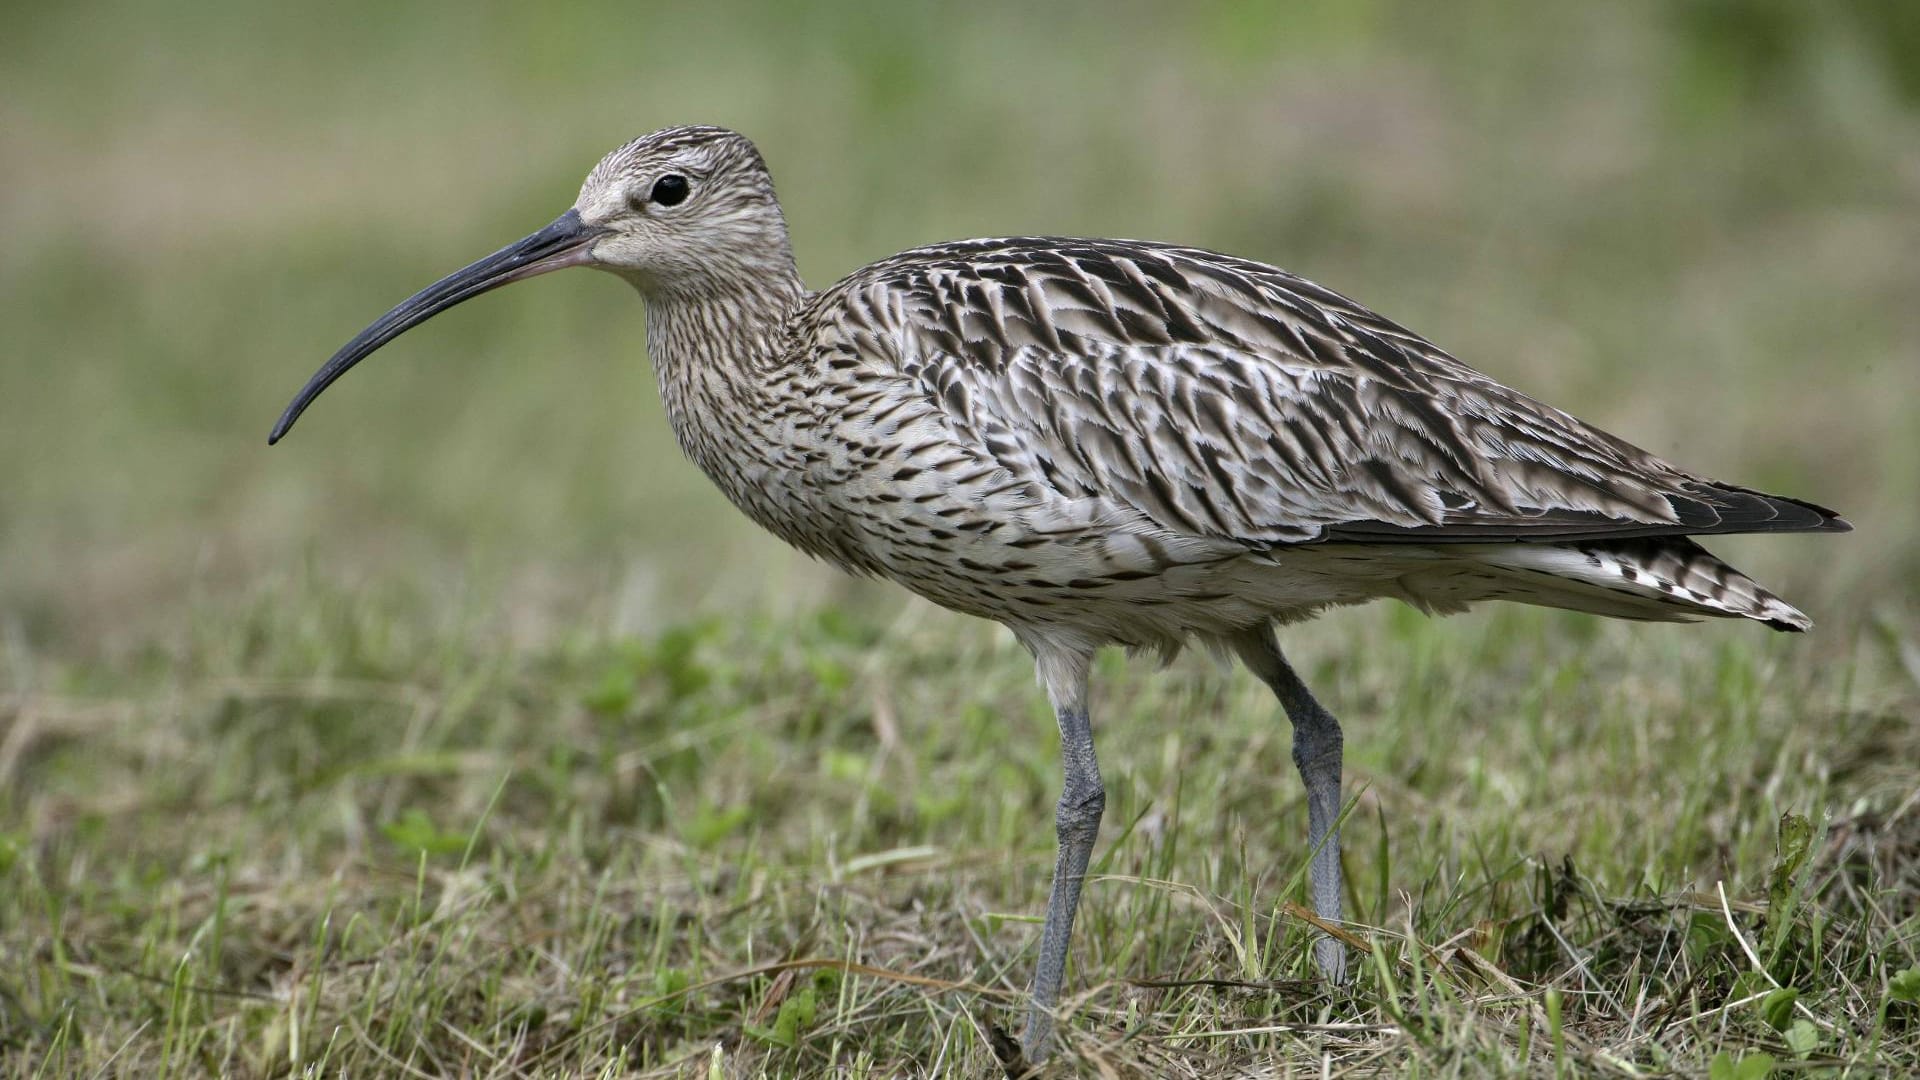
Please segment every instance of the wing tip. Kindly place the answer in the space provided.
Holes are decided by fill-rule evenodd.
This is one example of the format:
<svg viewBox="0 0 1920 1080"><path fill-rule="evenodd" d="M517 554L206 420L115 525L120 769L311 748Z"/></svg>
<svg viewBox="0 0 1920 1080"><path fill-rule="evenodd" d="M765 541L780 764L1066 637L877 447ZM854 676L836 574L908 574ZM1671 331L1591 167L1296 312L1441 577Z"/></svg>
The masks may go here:
<svg viewBox="0 0 1920 1080"><path fill-rule="evenodd" d="M1679 523L1700 534L1780 532L1851 532L1854 526L1832 509L1809 501L1726 484L1711 483L1687 495L1671 494L1667 496L1676 513Z"/></svg>

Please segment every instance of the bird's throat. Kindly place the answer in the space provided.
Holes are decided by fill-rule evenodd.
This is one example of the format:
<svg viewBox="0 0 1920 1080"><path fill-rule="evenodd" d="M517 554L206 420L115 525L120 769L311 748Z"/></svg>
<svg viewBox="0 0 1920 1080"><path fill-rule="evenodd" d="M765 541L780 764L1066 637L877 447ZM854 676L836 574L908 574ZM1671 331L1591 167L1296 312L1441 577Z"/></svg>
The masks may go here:
<svg viewBox="0 0 1920 1080"><path fill-rule="evenodd" d="M648 348L669 422L684 453L749 517L786 541L814 554L846 562L817 526L820 510L806 462L807 438L794 427L793 402L809 398L795 388L808 378L794 341L806 295L796 276L790 287L725 298L648 296Z"/></svg>

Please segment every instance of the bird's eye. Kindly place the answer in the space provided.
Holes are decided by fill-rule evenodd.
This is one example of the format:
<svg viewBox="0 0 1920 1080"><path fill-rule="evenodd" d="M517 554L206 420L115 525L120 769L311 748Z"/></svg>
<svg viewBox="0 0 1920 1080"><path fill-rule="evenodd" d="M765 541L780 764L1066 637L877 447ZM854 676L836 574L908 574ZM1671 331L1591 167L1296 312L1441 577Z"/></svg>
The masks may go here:
<svg viewBox="0 0 1920 1080"><path fill-rule="evenodd" d="M684 201L690 193L690 186L686 177L678 174L669 174L659 178L652 187L650 199L655 203L664 206L674 206Z"/></svg>

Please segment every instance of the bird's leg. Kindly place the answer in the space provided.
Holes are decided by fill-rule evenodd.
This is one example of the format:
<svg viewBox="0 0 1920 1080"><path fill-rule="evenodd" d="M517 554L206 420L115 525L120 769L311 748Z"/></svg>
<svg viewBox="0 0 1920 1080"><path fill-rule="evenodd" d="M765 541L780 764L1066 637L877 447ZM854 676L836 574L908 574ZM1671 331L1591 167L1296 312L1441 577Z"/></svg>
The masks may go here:
<svg viewBox="0 0 1920 1080"><path fill-rule="evenodd" d="M1058 851L1021 1047L1029 1063L1040 1063L1051 1051L1055 1008L1063 978L1076 911L1104 807L1105 797L1094 748L1087 704L1087 684L1091 656L1087 653L1035 650L1041 678L1056 712L1061 735L1064 784L1056 812Z"/></svg>
<svg viewBox="0 0 1920 1080"><path fill-rule="evenodd" d="M1282 655L1270 625L1237 637L1233 644L1243 663L1274 691L1291 723L1293 731L1292 757L1303 780L1308 802L1310 844L1313 850L1309 876L1316 913L1323 920L1336 923L1341 920L1342 882L1339 833L1336 824L1340 813L1343 737L1338 721L1320 705ZM1313 945L1317 967L1335 984L1346 980L1346 950L1340 942L1329 936L1320 936Z"/></svg>

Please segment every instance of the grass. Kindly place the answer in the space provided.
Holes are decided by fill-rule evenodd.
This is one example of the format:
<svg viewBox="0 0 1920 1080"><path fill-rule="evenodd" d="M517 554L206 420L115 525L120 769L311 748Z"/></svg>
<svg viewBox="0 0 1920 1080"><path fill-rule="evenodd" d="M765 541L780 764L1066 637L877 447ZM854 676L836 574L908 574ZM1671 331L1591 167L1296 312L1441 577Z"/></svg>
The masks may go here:
<svg viewBox="0 0 1920 1080"><path fill-rule="evenodd" d="M429 605L294 583L195 622L180 651L34 671L42 692L11 701L0 947L6 1061L25 1075L708 1075L994 1075L991 1028L1012 1027L1050 864L1055 741L1023 655L999 632L909 610L885 624L830 610L806 618L700 621L645 640L590 635L529 651ZM1525 610L1437 624L1384 608L1336 617L1297 639L1302 666L1347 713L1352 803L1345 834L1359 977L1339 990L1311 978L1302 918L1305 814L1282 720L1255 681L1190 658L1161 673L1112 653L1102 664L1097 721L1113 796L1074 960L1067 1072L1208 1076L1262 1071L1692 1075L1769 1055L1785 1074L1877 1075L1920 1067L1915 702L1910 637L1807 646L1742 629L1624 628Z"/></svg>
<svg viewBox="0 0 1920 1080"><path fill-rule="evenodd" d="M204 0L25 11L0 36L0 804L0 1072L24 1076L998 1075L991 1032L1014 1026L1050 868L1058 743L1026 658L1000 633L809 564L741 522L672 446L641 355L642 315L616 281L563 274L462 307L343 382L280 449L260 445L285 398L339 340L418 285L550 219L607 146L666 122L723 121L755 136L773 165L811 283L917 242L1011 231L1152 236L1276 261L1375 305L1502 379L1711 475L1838 505L1859 532L1714 544L1820 622L1803 638L1743 626L1637 627L1521 609L1432 621L1383 605L1288 631L1289 654L1348 728L1347 864L1358 978L1339 990L1311 978L1301 917L1305 813L1284 723L1256 683L1189 656L1165 671L1103 655L1094 707L1110 804L1070 968L1063 1075L1887 1075L1920 1070L1920 500L1920 186L1920 29L1902 3L1425 4L829 7L731 2L642 12L630 4L274 7Z"/></svg>

